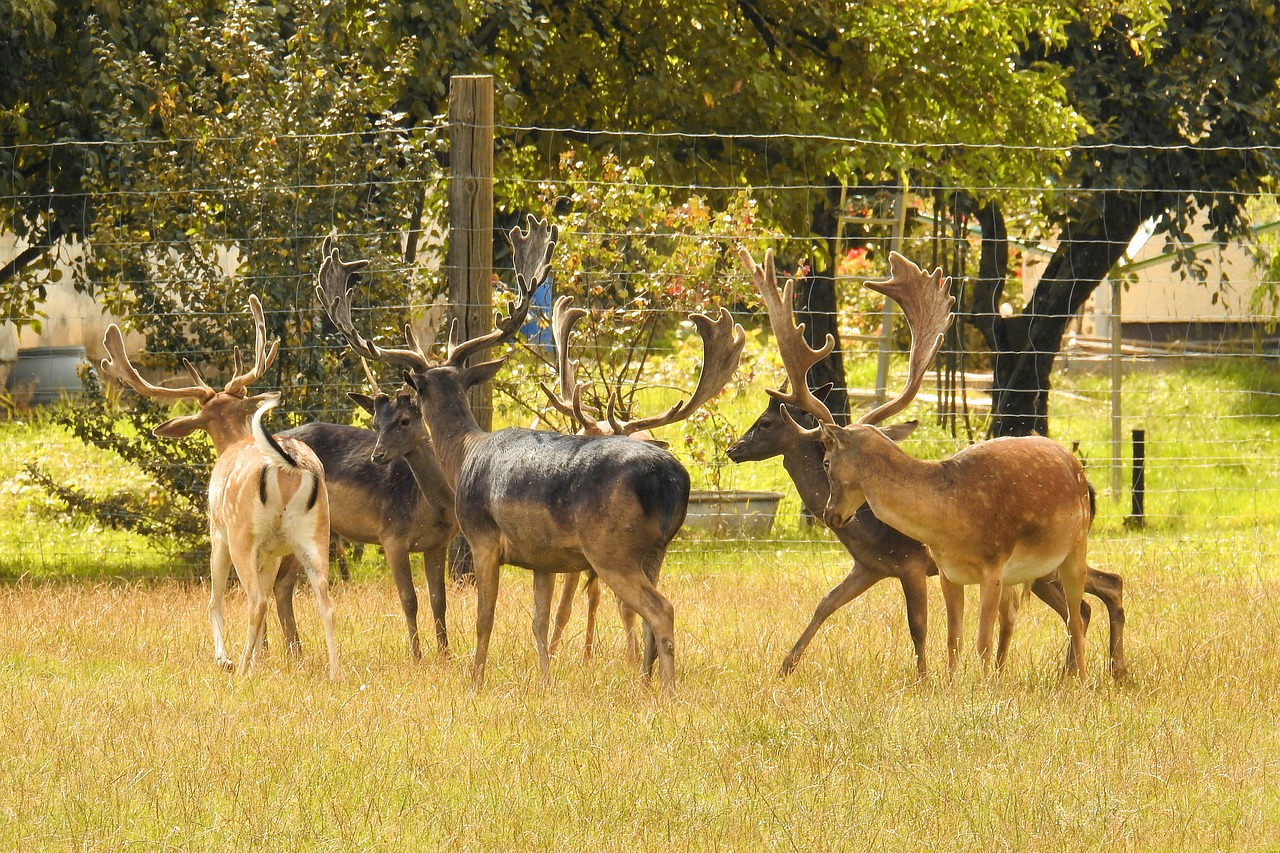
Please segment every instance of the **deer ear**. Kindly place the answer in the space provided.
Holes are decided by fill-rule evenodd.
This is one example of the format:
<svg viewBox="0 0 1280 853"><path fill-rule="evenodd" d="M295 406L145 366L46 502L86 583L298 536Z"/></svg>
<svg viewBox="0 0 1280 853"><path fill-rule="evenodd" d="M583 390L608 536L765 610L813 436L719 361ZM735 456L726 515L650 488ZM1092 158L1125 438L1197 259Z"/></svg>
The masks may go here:
<svg viewBox="0 0 1280 853"><path fill-rule="evenodd" d="M199 414L192 414L175 417L159 425L153 429L153 435L160 437L173 438L184 438L201 429L202 425Z"/></svg>
<svg viewBox="0 0 1280 853"><path fill-rule="evenodd" d="M895 442L900 442L909 436L919 425L919 420L913 420L879 428L889 438Z"/></svg>
<svg viewBox="0 0 1280 853"><path fill-rule="evenodd" d="M464 387L468 388L490 380L505 363L508 358L504 357L463 368L461 376Z"/></svg>
<svg viewBox="0 0 1280 853"><path fill-rule="evenodd" d="M371 415L375 413L375 402L373 398L365 394L357 392L349 392L348 397L367 412Z"/></svg>

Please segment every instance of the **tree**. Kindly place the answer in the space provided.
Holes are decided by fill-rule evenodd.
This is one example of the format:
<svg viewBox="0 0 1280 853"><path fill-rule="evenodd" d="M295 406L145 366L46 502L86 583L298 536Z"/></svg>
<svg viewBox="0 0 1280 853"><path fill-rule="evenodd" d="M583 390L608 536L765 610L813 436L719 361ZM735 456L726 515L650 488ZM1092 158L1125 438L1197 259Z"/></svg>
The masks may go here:
<svg viewBox="0 0 1280 853"><path fill-rule="evenodd" d="M554 161L547 150L566 145L641 151L653 158L671 182L704 187L763 186L764 212L798 239L792 253L813 258L814 275L802 282L809 330L829 327L836 308L833 260L841 186L892 187L905 175L913 186L1037 187L1060 174L1067 149L1087 126L1064 94L1065 67L1051 63L1012 63L1033 44L1064 47L1069 33L1094 33L1118 10L1129 11L1136 27L1150 25L1156 6L1150 3L1102 3L1082 11L1073 3L966 4L962 15L948 3L791 3L766 1L619 4L604 2L535 5L550 34L537 69L506 68L504 81L513 87L512 122L584 129L585 133L530 133L528 143L540 150L536 162ZM814 369L843 388L843 374L838 351ZM819 188L796 194L775 188L791 185ZM633 130L641 133L627 138L595 130ZM842 412L847 404L838 393L829 404Z"/></svg>
<svg viewBox="0 0 1280 853"><path fill-rule="evenodd" d="M1162 29L1148 38L1149 53L1134 48L1145 36L1126 18L1117 16L1097 35L1073 26L1064 45L1040 45L1026 54L1028 61L1049 62L1071 72L1065 80L1070 101L1095 131L1091 139L1074 149L1051 214L1060 231L1057 249L1023 314L1001 319L997 310L1005 283L999 255L1007 253L999 207L990 204L980 217L983 234L983 268L975 295L975 323L995 351L994 435L1047 434L1050 373L1068 322L1115 264L1143 222L1158 218L1158 230L1183 240L1192 217L1202 211L1223 242L1247 226L1245 201L1267 185L1280 167L1280 37L1275 4L1242 1L1230 3L1193 2L1172 7Z"/></svg>

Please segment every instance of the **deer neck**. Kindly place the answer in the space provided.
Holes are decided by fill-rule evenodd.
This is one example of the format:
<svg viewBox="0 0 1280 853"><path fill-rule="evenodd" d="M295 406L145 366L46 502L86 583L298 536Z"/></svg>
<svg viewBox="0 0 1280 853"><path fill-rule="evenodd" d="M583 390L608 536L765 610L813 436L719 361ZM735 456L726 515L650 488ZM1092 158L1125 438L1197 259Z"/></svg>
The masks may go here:
<svg viewBox="0 0 1280 853"><path fill-rule="evenodd" d="M856 455L858 479L867 502L878 518L912 538L926 540L939 521L951 513L952 496L947 487L946 473L941 463L917 459L901 449L890 439L880 436L874 440L863 443Z"/></svg>
<svg viewBox="0 0 1280 853"><path fill-rule="evenodd" d="M423 409L423 415L429 430L436 457L449 489L455 490L463 465L475 446L489 434L479 426L461 389L450 388L447 393L433 395Z"/></svg>
<svg viewBox="0 0 1280 853"><path fill-rule="evenodd" d="M453 493L434 449L433 443L428 439L415 447L403 456L420 490L429 502L439 505L448 505L452 503Z"/></svg>
<svg viewBox="0 0 1280 853"><path fill-rule="evenodd" d="M787 445L782 454L784 468L792 480L807 510L816 517L821 517L830 493L829 480L823 465L824 448L819 441L798 441Z"/></svg>
<svg viewBox="0 0 1280 853"><path fill-rule="evenodd" d="M212 442L216 456L222 457L229 448L249 437L251 433L249 422L246 420L239 423L232 423L217 421L207 424L205 430Z"/></svg>

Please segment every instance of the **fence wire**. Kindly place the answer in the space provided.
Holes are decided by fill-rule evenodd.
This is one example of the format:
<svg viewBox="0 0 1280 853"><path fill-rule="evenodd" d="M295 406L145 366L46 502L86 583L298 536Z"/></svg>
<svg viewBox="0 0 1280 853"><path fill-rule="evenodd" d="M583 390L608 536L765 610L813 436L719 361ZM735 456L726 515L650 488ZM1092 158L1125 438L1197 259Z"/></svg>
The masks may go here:
<svg viewBox="0 0 1280 853"><path fill-rule="evenodd" d="M841 334L846 391L854 409L894 391L902 379L906 331L859 283L884 276L890 247L950 276L962 311L921 394L905 415L923 422L905 448L923 458L942 458L986 436L996 388L992 352L976 329L967 299L979 283L982 234L973 205L994 198L1005 202L1010 251L999 312L1015 317L1024 310L1057 246L1057 233L1045 216L1042 187L867 185L833 187L825 175L746 186L708 169L706 182L676 184L639 154L653 137L700 135L608 133L566 128L498 127L498 150L521 150L531 136L558 137L583 145L585 162L550 157L497 158L496 274L511 281L501 232L527 213L550 216L563 229L549 294L539 306L544 327L551 295L570 292L595 315L576 352L584 372L616 355L625 328L647 329L642 346L616 373L637 408L656 409L689 390L696 375L698 344L683 322L691 310L725 304L751 333L739 374L702 417L661 431L700 489L758 490L783 495L772 527L752 535L685 532L676 550L737 549L761 559L817 553L829 564L848 560L829 534L807 517L780 460L731 465L723 453L761 411L784 376L748 281L732 259L734 246L776 247L784 274L830 278L834 310L810 314ZM144 507L158 487L135 468L81 443L57 426L58 412L78 406L78 365L102 358L102 331L113 317L127 328L239 330L215 339L176 335L196 357L224 366L246 327L244 295L262 292L271 329L290 335L292 373L268 376L256 390L281 389L290 424L319 419L361 422L352 408L331 403L368 384L322 316L311 291L322 240L375 250L366 282L378 295L356 294L356 321L393 346L403 322L420 319L447 285L446 172L423 159L421 172L376 177L310 174L304 181L228 174L224 183L112 186L109 178L80 196L85 218L128 209L137 220L56 250L56 262L17 273L20 286L48 290L38 318L10 315L0 327L0 368L5 371L4 459L0 471L0 576L59 576L106 564L132 575L171 574L186 558L78 514L28 467L89 493L133 492ZM1126 256L1071 318L1052 372L1048 409L1051 435L1077 452L1100 496L1096 540L1113 556L1167 542L1171 559L1190 542L1221 549L1226 569L1274 565L1280 482L1280 370L1277 362L1275 248L1280 235L1280 205L1261 195L1247 204L1254 227L1223 243L1206 228L1174 239L1153 226L1135 234ZM530 326L496 392L497 425L567 427L547 410L536 382L555 382L544 330ZM27 198L1 194L0 267L20 256L31 223L17 220ZM222 210L210 219L227 227L178 237L158 219L151 238L138 223L185 207ZM361 219L357 200L380 192L400 195L375 218ZM865 139L785 137L790 146L882 145ZM191 466L165 440L154 439L154 466ZM821 209L836 226L820 233L815 218L773 217L771 211ZM211 252L218 276L165 262ZM57 145L59 158L101 158L101 146ZM388 139L380 147L428 151L439 128L427 128L415 145ZM623 151L609 167L585 153L602 149L602 139ZM280 137L301 156L327 138ZM209 283L197 303L181 285L189 274ZM272 212L271 231L235 219ZM3 148L8 161L30 160L42 152ZM90 286L99 299L75 291L74 281ZM281 263L255 261L282 252Z"/></svg>

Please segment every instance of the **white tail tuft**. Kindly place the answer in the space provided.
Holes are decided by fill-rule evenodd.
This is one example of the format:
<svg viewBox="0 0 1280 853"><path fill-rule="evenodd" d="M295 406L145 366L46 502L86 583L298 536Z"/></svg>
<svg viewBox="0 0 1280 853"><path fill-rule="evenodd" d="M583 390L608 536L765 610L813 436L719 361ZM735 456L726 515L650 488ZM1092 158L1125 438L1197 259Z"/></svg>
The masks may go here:
<svg viewBox="0 0 1280 853"><path fill-rule="evenodd" d="M279 404L279 393L272 393L266 395L252 417L251 431L255 444L269 463L296 470L300 467L298 463L288 452L284 450L271 434L262 427L262 420L266 413Z"/></svg>

